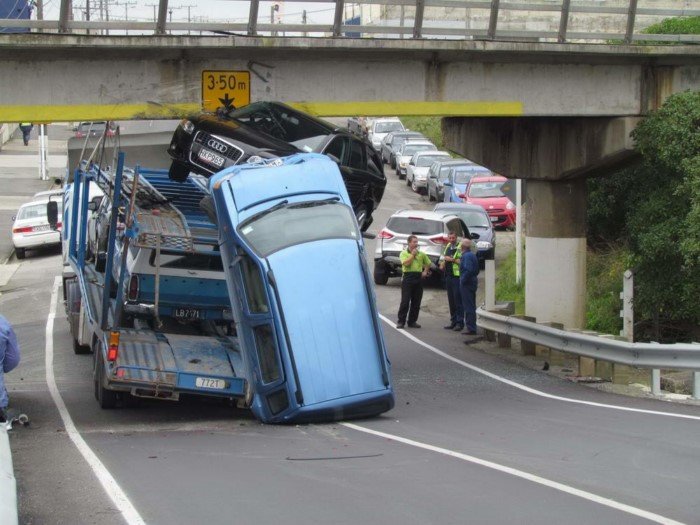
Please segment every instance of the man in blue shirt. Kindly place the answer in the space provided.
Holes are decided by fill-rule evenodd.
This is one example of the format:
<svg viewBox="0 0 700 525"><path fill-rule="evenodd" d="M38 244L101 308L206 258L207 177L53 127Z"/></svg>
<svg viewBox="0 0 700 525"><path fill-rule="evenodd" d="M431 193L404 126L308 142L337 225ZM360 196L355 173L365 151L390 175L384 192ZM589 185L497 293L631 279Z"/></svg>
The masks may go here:
<svg viewBox="0 0 700 525"><path fill-rule="evenodd" d="M476 294L478 283L479 264L476 256L471 250L471 239L464 239L461 243L461 249L462 255L460 261L460 291L462 297L466 331L461 333L468 335L476 335Z"/></svg>
<svg viewBox="0 0 700 525"><path fill-rule="evenodd" d="M9 399L4 382L4 373L8 373L18 365L20 360L20 355L16 337L13 328L4 316L0 315L0 422L6 421L5 411L9 403Z"/></svg>

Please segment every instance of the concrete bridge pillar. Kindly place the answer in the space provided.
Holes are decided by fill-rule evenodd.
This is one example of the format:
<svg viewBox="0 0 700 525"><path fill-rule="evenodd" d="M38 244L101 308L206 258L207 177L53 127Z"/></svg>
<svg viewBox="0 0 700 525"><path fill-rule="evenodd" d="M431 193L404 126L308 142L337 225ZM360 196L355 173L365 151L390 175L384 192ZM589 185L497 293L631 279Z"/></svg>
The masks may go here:
<svg viewBox="0 0 700 525"><path fill-rule="evenodd" d="M458 118L443 118L442 129L446 147L507 177L526 179L526 269L526 314L536 318L538 322L558 322L569 328L583 328L585 324L586 270L586 177L612 174L636 158L630 134L639 121L638 117L549 117Z"/></svg>
<svg viewBox="0 0 700 525"><path fill-rule="evenodd" d="M560 322L567 328L581 328L585 327L586 273L586 184L584 178L565 181L546 181L538 180L528 181L526 202L525 233L525 281L526 315L534 317L540 322Z"/></svg>

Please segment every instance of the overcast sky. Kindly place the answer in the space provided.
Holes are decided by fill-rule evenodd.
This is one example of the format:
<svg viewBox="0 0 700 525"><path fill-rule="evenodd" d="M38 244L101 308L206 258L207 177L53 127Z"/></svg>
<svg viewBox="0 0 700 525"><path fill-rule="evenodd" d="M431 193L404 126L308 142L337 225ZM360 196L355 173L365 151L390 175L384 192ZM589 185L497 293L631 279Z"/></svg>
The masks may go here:
<svg viewBox="0 0 700 525"><path fill-rule="evenodd" d="M247 22L248 18L249 2L237 0L169 0L169 9L172 9L172 21L184 22L188 20L188 14L193 22L212 22L216 21L227 22ZM89 0L91 16L91 20L100 20L100 3L103 7L103 17L106 16L104 6L109 2L109 20L124 20L127 13L130 20L145 21L152 21L158 5L158 0ZM301 23L303 10L307 10L307 24L329 24L333 22L334 2L285 2L279 2L283 23ZM44 19L57 19L61 0L44 0ZM260 2L259 11L259 23L269 23L270 13L273 2ZM87 0L73 0L74 16L77 21L83 19Z"/></svg>

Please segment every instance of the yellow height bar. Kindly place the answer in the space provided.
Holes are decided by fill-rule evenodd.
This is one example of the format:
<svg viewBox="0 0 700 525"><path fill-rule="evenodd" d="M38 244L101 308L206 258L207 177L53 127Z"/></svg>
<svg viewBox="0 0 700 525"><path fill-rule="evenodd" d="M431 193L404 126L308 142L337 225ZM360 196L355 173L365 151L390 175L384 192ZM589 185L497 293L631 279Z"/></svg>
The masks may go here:
<svg viewBox="0 0 700 525"><path fill-rule="evenodd" d="M333 102L315 101L293 102L289 101L289 105L305 112L320 116L388 115L397 116L518 116L523 115L523 103L516 101L462 101L440 102L410 101L373 101ZM0 105L0 122L28 122L40 123L72 121L173 119L201 112L201 103L158 104L144 103L143 104L81 105Z"/></svg>

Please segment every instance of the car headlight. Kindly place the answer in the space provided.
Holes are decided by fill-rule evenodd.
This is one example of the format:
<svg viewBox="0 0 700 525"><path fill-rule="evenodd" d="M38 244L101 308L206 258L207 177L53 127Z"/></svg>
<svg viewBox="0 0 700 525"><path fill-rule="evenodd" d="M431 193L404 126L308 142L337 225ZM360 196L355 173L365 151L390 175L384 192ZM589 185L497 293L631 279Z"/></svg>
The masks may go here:
<svg viewBox="0 0 700 525"><path fill-rule="evenodd" d="M507 206L506 204L506 209L511 210L515 209L516 207L513 203L512 201L508 201Z"/></svg>
<svg viewBox="0 0 700 525"><path fill-rule="evenodd" d="M407 166L407 162L403 161L400 161L399 164L401 168L405 168Z"/></svg>
<svg viewBox="0 0 700 525"><path fill-rule="evenodd" d="M487 250L492 248L493 246L494 245L490 242L486 241L477 241L476 246L478 250Z"/></svg>
<svg viewBox="0 0 700 525"><path fill-rule="evenodd" d="M195 128L194 124L190 121L186 119L183 119L180 124L180 125L185 132L189 134L192 134Z"/></svg>

